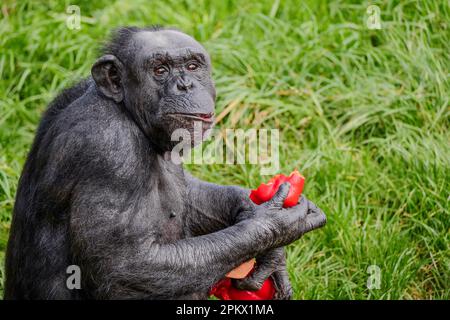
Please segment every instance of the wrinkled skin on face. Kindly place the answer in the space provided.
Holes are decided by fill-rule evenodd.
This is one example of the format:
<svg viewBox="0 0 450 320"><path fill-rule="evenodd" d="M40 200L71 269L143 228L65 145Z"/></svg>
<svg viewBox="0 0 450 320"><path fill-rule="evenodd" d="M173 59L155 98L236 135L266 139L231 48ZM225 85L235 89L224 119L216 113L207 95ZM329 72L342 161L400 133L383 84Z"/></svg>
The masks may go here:
<svg viewBox="0 0 450 320"><path fill-rule="evenodd" d="M123 102L143 131L157 143L157 147L164 151L170 150L175 145L171 141L171 136L175 129L186 129L194 136L194 121L200 122L204 132L212 127L214 120L215 88L211 76L211 68L210 57L204 48L190 36L175 30L162 30L157 32L147 31L136 33L130 41L128 55L120 61L115 57L105 58L106 62L111 64L105 76L107 83L115 83L122 91L119 101Z"/></svg>

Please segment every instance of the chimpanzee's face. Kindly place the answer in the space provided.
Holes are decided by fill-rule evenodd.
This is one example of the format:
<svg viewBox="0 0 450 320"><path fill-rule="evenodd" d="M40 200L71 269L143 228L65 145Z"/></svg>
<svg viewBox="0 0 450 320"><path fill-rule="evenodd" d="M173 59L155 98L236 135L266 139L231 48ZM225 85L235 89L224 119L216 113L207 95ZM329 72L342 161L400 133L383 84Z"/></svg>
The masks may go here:
<svg viewBox="0 0 450 320"><path fill-rule="evenodd" d="M123 61L127 73L124 83L124 100L126 107L134 114L135 119L144 131L152 137L160 141L154 141L166 150L170 145L171 134L177 129L188 129L193 138L194 122L198 122L196 126L202 128L202 133L213 126L214 118L215 88L211 76L211 65L209 55L201 45L191 37L178 31L170 30L162 30L160 31L145 31L134 34L130 44L128 57L133 57L128 61Z"/></svg>

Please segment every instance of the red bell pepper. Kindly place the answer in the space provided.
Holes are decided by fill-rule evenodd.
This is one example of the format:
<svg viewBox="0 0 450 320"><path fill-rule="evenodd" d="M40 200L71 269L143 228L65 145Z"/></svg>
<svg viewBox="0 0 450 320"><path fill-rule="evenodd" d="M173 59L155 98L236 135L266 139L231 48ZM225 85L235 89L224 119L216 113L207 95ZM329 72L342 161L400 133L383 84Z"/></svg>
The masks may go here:
<svg viewBox="0 0 450 320"><path fill-rule="evenodd" d="M227 273L227 277L219 281L210 291L210 295L213 295L222 300L272 300L275 293L274 281L270 278L266 279L261 289L256 291L251 291L239 290L233 287L230 277L237 278L243 278L251 273L254 269L254 258L244 263L240 266ZM285 208L296 205L303 190L305 179L296 169L288 177L281 174L277 175L270 179L267 184L262 183L257 189L251 191L250 198L255 204L261 204L271 199L278 190L279 186L285 182L290 182L290 187L289 192L283 204ZM243 271L247 275L243 276L234 276L241 275Z"/></svg>
<svg viewBox="0 0 450 320"><path fill-rule="evenodd" d="M251 291L239 290L235 288L232 284L232 279L226 277L218 282L213 288L209 294L214 296L221 300L272 300L275 293L275 289L273 281L271 278L266 279L261 289L257 291Z"/></svg>
<svg viewBox="0 0 450 320"><path fill-rule="evenodd" d="M277 192L280 185L286 182L289 182L291 186L288 194L284 202L283 207L291 207L297 204L300 196L303 190L305 179L296 169L288 177L284 175L280 174L275 176L269 180L267 184L262 183L257 189L251 191L250 198L253 202L257 204L261 204L271 199L275 194Z"/></svg>

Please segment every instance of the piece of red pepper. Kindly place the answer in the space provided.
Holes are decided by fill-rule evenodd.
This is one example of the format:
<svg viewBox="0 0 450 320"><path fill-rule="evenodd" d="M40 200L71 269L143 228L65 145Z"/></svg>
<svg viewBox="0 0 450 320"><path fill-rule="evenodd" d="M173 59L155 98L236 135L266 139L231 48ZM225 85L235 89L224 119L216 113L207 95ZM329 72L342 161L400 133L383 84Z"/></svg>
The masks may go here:
<svg viewBox="0 0 450 320"><path fill-rule="evenodd" d="M232 278L222 278L213 288L210 293L210 295L213 295L221 300L272 300L275 293L275 287L272 279L270 278L266 279L262 286L260 290L254 291L237 290L232 284Z"/></svg>
<svg viewBox="0 0 450 320"><path fill-rule="evenodd" d="M305 179L297 170L294 170L288 177L282 174L277 175L270 179L267 184L262 183L256 190L252 190L250 194L250 198L253 202L257 204L261 204L271 199L275 194L277 192L280 185L286 182L290 182L290 187L289 192L283 204L284 208L291 207L297 204L300 196L303 190Z"/></svg>
<svg viewBox="0 0 450 320"><path fill-rule="evenodd" d="M281 174L277 175L270 179L267 184L262 183L257 189L251 191L250 198L255 204L261 204L271 199L277 191L280 185L286 182L290 182L290 187L289 192L283 204L283 208L291 207L297 204L304 187L305 179L297 170L294 170L288 177ZM261 290L253 291L239 290L233 287L231 278L225 278L221 280L214 286L210 292L210 294L222 300L272 300L275 294L275 289L273 281L270 277L263 283ZM247 276L255 269L253 268Z"/></svg>

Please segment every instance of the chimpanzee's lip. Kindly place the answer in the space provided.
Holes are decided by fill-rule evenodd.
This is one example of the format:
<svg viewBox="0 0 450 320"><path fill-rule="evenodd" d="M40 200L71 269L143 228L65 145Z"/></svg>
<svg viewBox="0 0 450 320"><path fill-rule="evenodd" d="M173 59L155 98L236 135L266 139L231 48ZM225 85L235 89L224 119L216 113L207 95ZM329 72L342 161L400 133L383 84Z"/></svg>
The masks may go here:
<svg viewBox="0 0 450 320"><path fill-rule="evenodd" d="M187 118L189 118L195 120L211 123L213 122L214 118L214 113L171 113L168 115L173 116Z"/></svg>

